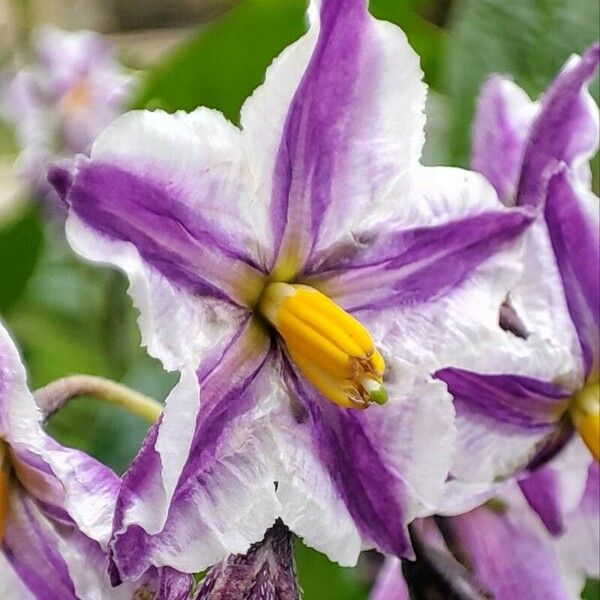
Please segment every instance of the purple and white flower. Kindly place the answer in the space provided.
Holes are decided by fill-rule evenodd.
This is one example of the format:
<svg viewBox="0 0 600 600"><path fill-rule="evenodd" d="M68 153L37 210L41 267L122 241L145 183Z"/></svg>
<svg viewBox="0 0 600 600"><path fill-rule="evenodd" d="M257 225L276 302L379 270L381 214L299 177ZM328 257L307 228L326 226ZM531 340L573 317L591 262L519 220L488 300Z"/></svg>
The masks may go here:
<svg viewBox="0 0 600 600"><path fill-rule="evenodd" d="M5 74L6 81L2 91L2 114L14 126L17 140L22 151L17 163L19 174L31 184L34 191L42 196L51 191L46 176L48 164L58 157L88 152L92 142L106 126L122 113L135 79L126 73L114 57L111 49L101 36L90 31L68 32L48 27L39 30L34 36L35 63L24 67L12 76Z"/></svg>
<svg viewBox="0 0 600 600"><path fill-rule="evenodd" d="M61 446L46 434L42 428L43 416L27 386L25 371L17 350L4 327L0 325L0 597L15 600L131 600L138 589L145 586L165 599L180 600L186 598L190 583L189 578L171 570L149 571L136 583L126 584L115 590L111 586L107 571L109 565L107 548L120 479L110 470L82 452Z"/></svg>
<svg viewBox="0 0 600 600"><path fill-rule="evenodd" d="M527 211L504 208L482 176L459 169L422 167L419 162L423 138L425 89L417 57L398 28L370 17L364 0L312 0L309 10L310 31L273 61L265 81L243 105L240 129L204 107L191 113L131 112L114 122L94 143L90 157L53 167L49 177L70 208L66 231L73 248L89 259L118 266L128 274L145 345L168 368L182 371L181 379L167 401L165 410L122 481L111 546L116 578L136 578L150 566L168 565L182 572L197 572L231 554L245 553L278 518L308 543L343 565L354 565L362 548L375 547L399 556L413 555L405 524L435 510L452 458L455 438L453 405L444 385L429 378L428 369L440 364L439 348L453 354L487 336L496 339L498 309L518 275L518 237L531 221Z"/></svg>
<svg viewBox="0 0 600 600"><path fill-rule="evenodd" d="M574 600L580 598L587 578L598 578L600 574L600 466L594 461L590 461L589 454L582 444L573 444L545 467L519 483L507 482L498 488L498 497L489 503L458 516L424 520L415 523L414 532L421 546L416 564L403 564L395 557L387 557L370 596L371 600L398 599L408 598L409 585L433 585L441 597L450 596L459 591L471 590L469 597L492 597L496 600L511 600L515 598L527 598L531 600ZM531 509L531 497L536 497L540 504L561 508L554 516L560 516L560 524L540 519L540 513ZM520 492L526 487L530 495L528 504ZM421 575L429 569L429 577L412 578L412 574Z"/></svg>
<svg viewBox="0 0 600 600"><path fill-rule="evenodd" d="M460 512L467 506L460 503L460 481L473 483L465 492L467 504L473 505L473 491L489 482L523 470L538 468L571 438L574 424L596 459L600 460L599 324L600 320L600 204L590 188L591 179L588 161L598 149L598 108L586 88L596 72L600 56L600 45L595 44L582 57L572 56L539 102L533 103L512 81L495 75L487 81L480 95L473 136L473 166L488 178L506 204L533 208L537 217L525 236L522 275L511 288L499 316L506 340L501 346L467 356L436 373L445 381L454 397L459 431L459 449L447 502Z"/></svg>

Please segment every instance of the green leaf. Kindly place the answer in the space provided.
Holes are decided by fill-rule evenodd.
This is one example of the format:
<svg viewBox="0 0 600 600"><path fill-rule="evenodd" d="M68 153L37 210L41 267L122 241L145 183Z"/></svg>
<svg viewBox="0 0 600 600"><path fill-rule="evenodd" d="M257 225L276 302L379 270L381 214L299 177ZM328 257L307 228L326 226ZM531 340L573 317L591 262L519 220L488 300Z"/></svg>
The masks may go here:
<svg viewBox="0 0 600 600"><path fill-rule="evenodd" d="M283 49L301 36L306 30L306 0L246 0L217 21L202 28L196 36L180 47L162 63L148 72L134 106L138 108L161 108L168 111L183 109L189 111L199 106L208 106L222 111L232 122L237 122L240 109L244 101L264 79L266 68ZM417 9L423 2L415 0L404 2L393 0L371 0L371 12L378 18L388 20L399 25L405 30L410 41L421 56L427 80L433 83L438 67L442 37L439 29L417 14Z"/></svg>
<svg viewBox="0 0 600 600"><path fill-rule="evenodd" d="M219 20L202 28L194 38L181 47L162 64L149 73L135 105L139 107L156 106L172 111L177 109L192 110L201 105L217 108L233 121L237 121L242 103L263 80L266 68L279 53L305 31L305 2L301 0L287 0L283 2L267 0L246 0Z"/></svg>
<svg viewBox="0 0 600 600"><path fill-rule="evenodd" d="M600 600L600 581L596 580L589 580L581 597L585 600Z"/></svg>
<svg viewBox="0 0 600 600"><path fill-rule="evenodd" d="M600 3L596 0L464 0L457 4L449 37L445 63L446 87L451 103L452 126L451 145L452 161L465 166L468 162L470 131L475 99L482 83L490 73L496 72L511 75L533 98L541 94L571 54L581 52L598 37L598 24L600 20Z"/></svg>
<svg viewBox="0 0 600 600"><path fill-rule="evenodd" d="M329 561L326 556L304 545L298 538L295 544L295 556L299 580L303 593L303 597L307 600L315 599L330 600L364 600L368 595L369 586L366 581L366 574L360 566L352 569L342 567Z"/></svg>
<svg viewBox="0 0 600 600"><path fill-rule="evenodd" d="M0 312L4 312L19 299L36 268L43 244L43 234L40 217L36 208L30 206L14 219L0 226Z"/></svg>

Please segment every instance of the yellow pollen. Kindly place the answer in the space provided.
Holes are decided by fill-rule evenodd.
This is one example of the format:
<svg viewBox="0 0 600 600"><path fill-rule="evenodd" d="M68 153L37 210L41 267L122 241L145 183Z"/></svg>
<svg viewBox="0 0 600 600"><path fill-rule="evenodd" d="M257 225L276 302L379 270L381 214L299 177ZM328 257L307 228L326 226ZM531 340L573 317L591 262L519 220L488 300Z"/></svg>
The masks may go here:
<svg viewBox="0 0 600 600"><path fill-rule="evenodd" d="M572 420L581 437L593 455L596 461L600 462L600 382L596 376L587 382L586 385L573 396L571 407L571 414Z"/></svg>
<svg viewBox="0 0 600 600"><path fill-rule="evenodd" d="M7 444L0 439L0 543L2 543L4 536L5 526L8 510L9 484L10 472L10 464Z"/></svg>
<svg viewBox="0 0 600 600"><path fill-rule="evenodd" d="M382 384L385 364L381 355L375 348L369 333L360 323L323 294L311 287L277 282L269 284L265 289L258 305L259 311L278 332L283 339L290 357L309 381L327 398L338 405L349 408L366 408L373 402L384 404L387 399L387 394Z"/></svg>

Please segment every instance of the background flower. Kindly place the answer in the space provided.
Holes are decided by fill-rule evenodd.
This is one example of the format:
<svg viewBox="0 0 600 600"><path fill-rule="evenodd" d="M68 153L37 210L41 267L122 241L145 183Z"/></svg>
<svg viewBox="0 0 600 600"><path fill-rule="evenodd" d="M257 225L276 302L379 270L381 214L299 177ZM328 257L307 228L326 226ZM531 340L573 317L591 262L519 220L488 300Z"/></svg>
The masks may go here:
<svg viewBox="0 0 600 600"><path fill-rule="evenodd" d="M134 80L115 59L112 49L102 37L91 31L68 32L47 26L34 33L34 62L23 67L14 74L5 70L2 91L2 110L4 117L15 127L16 139L22 151L17 163L18 172L32 185L33 193L43 197L51 192L47 182L46 173L50 160L89 151L91 143L100 132L123 111L133 88Z"/></svg>
<svg viewBox="0 0 600 600"><path fill-rule="evenodd" d="M588 161L598 148L598 108L587 90L600 60L600 46L596 43L580 57L572 57L537 105L529 102L523 91L508 80L495 76L482 89L474 130L474 166L489 178L507 205L532 206L538 215L525 237L523 272L510 289L499 316L507 346L490 347L487 353L474 353L462 363L438 371L438 376L447 383L457 406L460 446L457 464L452 468L454 492L458 489L458 479L481 484L527 468L535 469L570 438L574 424L598 460L600 456L597 439L600 435L600 401L598 387L600 300L600 215L598 199L592 192Z"/></svg>
<svg viewBox="0 0 600 600"><path fill-rule="evenodd" d="M108 598L129 599L142 585L157 592L160 586L173 586L173 593L165 593L163 598L177 600L187 597L188 577L168 571L150 571L136 582L114 591L109 584L107 545L120 480L111 470L79 451L62 447L42 430L42 415L27 387L25 371L17 351L5 328L0 323L0 560L4 563L0 578L0 587L11 600L35 598L103 600Z"/></svg>

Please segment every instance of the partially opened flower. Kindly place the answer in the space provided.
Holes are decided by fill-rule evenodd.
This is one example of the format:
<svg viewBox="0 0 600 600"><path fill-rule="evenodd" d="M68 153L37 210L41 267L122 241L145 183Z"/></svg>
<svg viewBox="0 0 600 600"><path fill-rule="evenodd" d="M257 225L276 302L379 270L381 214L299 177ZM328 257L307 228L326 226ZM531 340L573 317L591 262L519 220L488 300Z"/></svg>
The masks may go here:
<svg viewBox="0 0 600 600"><path fill-rule="evenodd" d="M36 62L24 67L13 76L5 75L8 79L2 90L2 114L15 126L17 141L22 150L18 163L18 170L32 185L35 192L45 194L50 190L45 176L50 160L89 151L90 144L101 131L122 112L134 81L116 61L109 46L99 35L89 31L71 33L48 27L34 33L35 56Z"/></svg>
<svg viewBox="0 0 600 600"><path fill-rule="evenodd" d="M533 476L520 482L521 487L527 486L531 493L535 487L539 502L560 508L560 532L550 532L548 526L524 499L515 481L498 485L496 499L459 516L422 520L414 524L413 534L416 539L417 559L415 563L404 563L393 557L387 558L370 596L371 600L380 600L409 598L408 589L417 597L463 597L502 600L525 598L532 600L574 600L580 597L587 578L598 578L600 571L600 467L579 443L575 443Z"/></svg>
<svg viewBox="0 0 600 600"><path fill-rule="evenodd" d="M290 531L279 521L267 531L263 540L252 545L246 554L232 556L210 569L203 580L194 600L214 600L218 598L240 598L272 600L295 600L299 597L300 591L297 579L293 551L293 543Z"/></svg>
<svg viewBox="0 0 600 600"><path fill-rule="evenodd" d="M586 89L594 76L600 55L600 46L596 43L581 57L573 56L538 103L532 103L513 82L494 75L481 91L474 131L473 166L490 180L506 204L534 208L537 218L525 236L524 269L503 304L499 318L509 344L473 356L438 372L456 399L460 445L454 477L476 483L508 476L528 466L532 471L558 451L576 429L596 459L600 459L599 325L600 321L600 203L591 191L588 161L598 148L598 108Z"/></svg>
<svg viewBox="0 0 600 600"><path fill-rule="evenodd" d="M132 112L117 120L96 140L90 157L53 168L49 177L69 205L68 235L73 248L90 259L117 265L128 273L145 344L170 369L182 370L182 378L125 477L118 504L112 550L119 577L135 577L150 565L169 565L187 573L200 570L230 554L243 553L279 518L306 542L344 565L354 564L362 547L376 547L400 556L412 555L405 524L434 509L451 460L454 440L453 408L444 387L413 365L429 368L440 340L452 335L460 346L497 327L497 311L518 270L514 242L530 220L525 212L503 208L483 178L463 170L421 167L425 89L416 57L399 29L369 16L365 0L314 0L309 7L309 33L284 51L242 110L240 131L216 112L201 108L192 113Z"/></svg>
<svg viewBox="0 0 600 600"><path fill-rule="evenodd" d="M12 600L32 599L47 600L131 600L141 588L157 593L162 585L164 599L180 600L187 597L188 578L174 572L153 570L145 573L140 581L113 590L107 573L108 559L106 551L120 479L110 470L80 451L62 447L42 430L42 416L26 383L26 375L17 350L4 327L0 323L0 597Z"/></svg>

